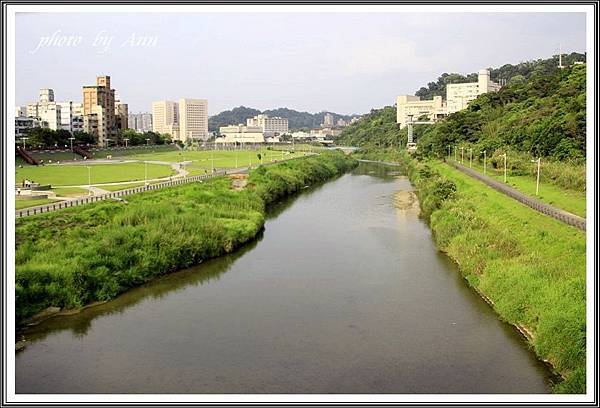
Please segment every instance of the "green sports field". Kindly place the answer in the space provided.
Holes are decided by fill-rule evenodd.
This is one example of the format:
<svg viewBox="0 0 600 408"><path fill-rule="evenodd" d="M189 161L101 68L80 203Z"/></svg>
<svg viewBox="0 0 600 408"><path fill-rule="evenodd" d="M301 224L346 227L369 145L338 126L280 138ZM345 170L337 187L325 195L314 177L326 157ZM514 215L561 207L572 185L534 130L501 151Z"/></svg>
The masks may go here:
<svg viewBox="0 0 600 408"><path fill-rule="evenodd" d="M89 163L86 165L57 165L35 166L26 166L16 169L16 183L20 184L24 178L43 185L49 184L53 186L67 186L86 185L89 183L88 178L88 167L90 168L91 184L130 181L143 181L145 177L145 164L141 162L136 162L132 163L97 164ZM175 173L168 165L152 164L147 164L147 179L165 177Z"/></svg>

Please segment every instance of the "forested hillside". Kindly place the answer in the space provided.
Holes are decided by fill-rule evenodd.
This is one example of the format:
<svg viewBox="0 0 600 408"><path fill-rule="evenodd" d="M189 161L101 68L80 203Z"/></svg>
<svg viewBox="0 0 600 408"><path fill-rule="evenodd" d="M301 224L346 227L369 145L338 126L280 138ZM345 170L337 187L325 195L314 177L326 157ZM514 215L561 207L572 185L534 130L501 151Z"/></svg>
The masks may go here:
<svg viewBox="0 0 600 408"><path fill-rule="evenodd" d="M332 113L335 124L339 118L349 122L353 115L344 115L331 112L321 112L317 113L301 112L292 109L284 108L280 108L262 111L253 108L249 108L244 106L240 106L220 113L216 115L209 117L209 131L217 131L220 126L239 124L241 123L245 124L247 119L262 113L272 117L277 117L288 118L289 129L308 129L317 128L322 124L326 113Z"/></svg>
<svg viewBox="0 0 600 408"><path fill-rule="evenodd" d="M555 73L559 62L558 55L551 58L523 62L516 64L506 64L498 68L489 68L491 80L505 84L527 80L537 75L550 74ZM432 99L433 96L439 96L446 97L446 85L456 83L477 82L477 73L473 73L465 75L457 73L443 73L436 81L428 83L427 87L422 87L414 94L424 99ZM562 60L563 65L568 66L573 65L575 61L585 62L586 54L572 53L571 54L563 55Z"/></svg>

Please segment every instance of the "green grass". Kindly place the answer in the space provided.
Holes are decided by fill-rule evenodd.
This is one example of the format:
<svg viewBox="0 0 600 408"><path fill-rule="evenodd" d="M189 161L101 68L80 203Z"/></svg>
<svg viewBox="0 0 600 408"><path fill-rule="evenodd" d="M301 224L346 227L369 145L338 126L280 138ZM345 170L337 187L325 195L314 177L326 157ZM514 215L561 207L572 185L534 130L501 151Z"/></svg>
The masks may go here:
<svg viewBox="0 0 600 408"><path fill-rule="evenodd" d="M107 157L105 156L111 155L113 158L122 157L128 158L135 155L142 154L153 153L174 152L179 151L175 146L171 145L152 145L149 147L141 146L137 147L133 147L125 149L123 148L113 148L98 150L95 149L90 151L95 158L102 159Z"/></svg>
<svg viewBox="0 0 600 408"><path fill-rule="evenodd" d="M127 202L104 201L16 220L16 317L19 322L49 306L73 308L98 300L111 299L129 288L139 285L157 276L199 263L203 260L229 252L252 239L263 228L266 204L302 189L305 185L315 183L340 174L355 165L356 161L340 153L325 153L321 155L270 166L261 166L250 173L247 187L240 191L233 190L228 177L220 177L201 183L193 183L127 196Z"/></svg>
<svg viewBox="0 0 600 408"><path fill-rule="evenodd" d="M582 191L571 190L563 188L555 184L540 182L539 195L536 197L536 180L527 175L507 175L507 184L522 192L554 206L582 217L585 217L586 211L586 194ZM499 181L503 181L503 170L495 169L488 165L485 174ZM473 161L472 168L483 174L483 164ZM469 161L465 159L464 165L469 167Z"/></svg>
<svg viewBox="0 0 600 408"><path fill-rule="evenodd" d="M265 148L258 150L243 150L231 151L227 150L181 151L146 153L135 154L129 157L133 159L144 160L152 160L174 162L192 161L194 166L211 169L211 158L214 163L214 167L219 168L233 168L236 164L236 155L238 166L247 166L250 161L254 165L258 164L258 159L257 154L260 153L263 157L263 163L276 160L281 160L282 156L281 151L268 150ZM284 154L282 158L287 159L287 158L303 156L305 152L295 152L295 154Z"/></svg>
<svg viewBox="0 0 600 408"><path fill-rule="evenodd" d="M496 312L508 322L526 327L533 335L531 343L537 355L551 362L566 379L554 389L559 392L585 393L586 283L586 238L584 232L533 210L500 193L444 163L438 162L421 163L404 158L411 180L417 188L424 216L430 223L438 247L454 260L469 283L493 301Z"/></svg>
<svg viewBox="0 0 600 408"><path fill-rule="evenodd" d="M118 191L127 189L135 187L142 186L146 183L142 182L135 182L133 183L122 184L114 185L104 185L98 186L98 188L109 191L113 192L114 191Z"/></svg>
<svg viewBox="0 0 600 408"><path fill-rule="evenodd" d="M63 186L88 185L88 170L86 166L82 165L60 165L30 166L16 169L16 180L18 184L23 179L28 179L43 185L48 184L55 186ZM95 164L89 163L88 165L91 169L91 184L125 181L133 181L144 180L145 175L144 163L126 163L104 164ZM174 173L169 165L147 164L147 174L148 179L163 177L168 176Z"/></svg>
<svg viewBox="0 0 600 408"><path fill-rule="evenodd" d="M61 188L53 188L50 190L56 194L56 196L63 197L77 197L86 195L89 191L86 189L75 187L63 187Z"/></svg>
<svg viewBox="0 0 600 408"><path fill-rule="evenodd" d="M15 209L17 210L36 206L40 205L49 204L55 202L57 202L57 200L49 199L32 199L30 200L15 200Z"/></svg>

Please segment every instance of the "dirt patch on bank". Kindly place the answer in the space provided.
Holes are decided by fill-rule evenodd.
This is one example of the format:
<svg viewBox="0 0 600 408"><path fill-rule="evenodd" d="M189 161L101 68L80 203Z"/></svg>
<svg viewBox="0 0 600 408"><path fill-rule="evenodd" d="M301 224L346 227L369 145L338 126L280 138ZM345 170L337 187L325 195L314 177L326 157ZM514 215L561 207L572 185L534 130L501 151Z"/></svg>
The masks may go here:
<svg viewBox="0 0 600 408"><path fill-rule="evenodd" d="M408 191L404 190L397 192L394 196L394 205L397 209L401 211L419 212L420 210L418 198L414 192L415 191Z"/></svg>
<svg viewBox="0 0 600 408"><path fill-rule="evenodd" d="M228 176L231 181L231 188L236 191L240 191L244 189L246 187L248 179L248 174L232 174Z"/></svg>

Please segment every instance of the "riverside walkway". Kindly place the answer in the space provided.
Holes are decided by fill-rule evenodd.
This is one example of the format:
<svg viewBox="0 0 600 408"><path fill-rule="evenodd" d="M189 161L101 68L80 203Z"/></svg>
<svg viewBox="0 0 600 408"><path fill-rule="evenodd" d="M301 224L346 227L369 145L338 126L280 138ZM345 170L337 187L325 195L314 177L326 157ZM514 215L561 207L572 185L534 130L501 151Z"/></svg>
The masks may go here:
<svg viewBox="0 0 600 408"><path fill-rule="evenodd" d="M50 212L109 199L114 199L118 200L123 196L175 186L194 182L198 182L220 176L232 174L245 173L249 171L249 167L239 167L219 170L214 173L187 177L182 177L171 180L143 186L134 187L118 191L110 192L103 194L86 197L82 197L66 201L41 205L22 209L15 212L16 218L26 217L38 214ZM262 165L266 166L281 163L281 160L268 163ZM299 159L308 156L301 156L283 160L286 161Z"/></svg>
<svg viewBox="0 0 600 408"><path fill-rule="evenodd" d="M482 174L477 171L453 161L449 161L448 164L460 171L484 183L498 191L524 204L537 211L582 230L586 231L586 220L583 218L543 202L540 200L525 194L503 183Z"/></svg>

